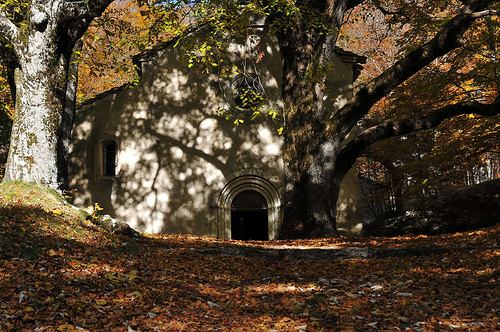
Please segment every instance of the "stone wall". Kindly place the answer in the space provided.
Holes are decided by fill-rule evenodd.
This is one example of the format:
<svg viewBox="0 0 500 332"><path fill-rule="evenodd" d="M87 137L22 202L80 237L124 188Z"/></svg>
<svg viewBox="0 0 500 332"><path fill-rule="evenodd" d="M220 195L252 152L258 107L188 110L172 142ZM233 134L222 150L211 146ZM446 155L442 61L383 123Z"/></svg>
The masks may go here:
<svg viewBox="0 0 500 332"><path fill-rule="evenodd" d="M219 110L234 106L231 96L231 79L220 79L215 73L205 74L195 68L188 68L179 48L167 47L151 55L137 58L142 74L140 83L137 87L118 89L97 98L78 108L71 153L71 167L72 187L77 188L75 204L87 206L96 202L104 208L104 212L125 221L139 231L154 233L186 233L227 238L231 238L230 201L237 193L228 190L256 190L266 198L269 209L269 239L274 238L281 219L281 195L283 184L282 138L276 130L281 126L266 115L252 121L248 115L239 127L218 114ZM262 37L259 46L264 53L263 60L252 65L262 79L270 110L282 111L281 86L281 60L276 41L271 37ZM342 62L340 57L334 61L334 73L329 82L333 110L343 103L351 96L352 64ZM115 141L118 148L115 177L104 174L103 143ZM245 44L233 44L232 50L236 65L242 65L237 57L245 57Z"/></svg>

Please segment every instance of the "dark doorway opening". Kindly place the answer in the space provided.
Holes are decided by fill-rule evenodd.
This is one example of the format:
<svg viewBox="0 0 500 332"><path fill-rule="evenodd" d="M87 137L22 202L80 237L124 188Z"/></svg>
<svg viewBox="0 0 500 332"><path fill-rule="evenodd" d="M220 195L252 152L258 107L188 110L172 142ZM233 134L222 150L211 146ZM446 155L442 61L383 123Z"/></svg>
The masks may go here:
<svg viewBox="0 0 500 332"><path fill-rule="evenodd" d="M257 192L251 190L247 190L240 193L234 198L231 207L231 229L232 239L241 240L268 240L268 217L267 204L265 198Z"/></svg>

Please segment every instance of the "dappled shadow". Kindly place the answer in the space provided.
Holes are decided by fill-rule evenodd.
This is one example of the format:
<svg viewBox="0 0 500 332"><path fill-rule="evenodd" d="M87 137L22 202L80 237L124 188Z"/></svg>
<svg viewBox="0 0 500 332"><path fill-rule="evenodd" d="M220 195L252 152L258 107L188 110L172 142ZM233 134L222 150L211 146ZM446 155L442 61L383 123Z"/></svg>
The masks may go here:
<svg viewBox="0 0 500 332"><path fill-rule="evenodd" d="M52 251L40 253L36 261L7 255L0 261L0 300L4 305L1 310L9 313L0 324L0 329L10 324L10 330L31 329L45 327L54 329L67 324L91 330L101 329L127 331L129 327L135 330L207 330L211 328L222 330L245 329L292 331L305 326L308 331L370 330L369 323L378 322L380 329L412 329L424 325L427 329L448 327L452 325L469 324L471 330L487 330L494 327L495 319L486 314L499 305L492 268L499 261L492 251L472 251L459 256L439 255L414 259L359 260L323 262L231 257L204 257L190 250L170 248L166 241L134 240L113 236L97 245L87 246L75 240L45 237L39 238L42 247L48 247L47 242L59 243ZM26 233L38 232L28 227Z"/></svg>
<svg viewBox="0 0 500 332"><path fill-rule="evenodd" d="M161 331L177 330L180 326L189 330L201 330L209 327L229 329L235 325L254 326L271 323L270 316L275 320L284 319L290 323L288 302L278 302L286 294L269 294L269 302L262 303L262 294L255 291L248 295L241 282L257 286L273 275L274 263L264 262L247 273L239 274L247 263L243 260L233 262L225 260L204 263L205 258L189 250L177 249L165 250L168 245L165 241L137 240L107 234L94 227L68 223L68 219L34 206L13 206L0 209L0 216L2 223L0 261L0 298L2 319L0 328L8 330L37 329L55 330L64 326L68 329L82 328L93 330L98 329L121 330L150 328ZM232 317L240 317L240 322L231 321Z"/></svg>
<svg viewBox="0 0 500 332"><path fill-rule="evenodd" d="M380 330L449 329L459 326L473 331L494 330L498 327L495 312L500 304L498 281L498 249L472 249L465 251L434 254L426 257L316 261L254 257L203 256L189 248L203 245L236 246L236 241L222 241L184 236L131 239L106 233L95 227L64 216L64 212L47 211L37 206L8 205L0 208L0 309L2 330L69 329L124 331L131 329L164 331L217 329L222 330L246 329L290 331L302 330L313 331L369 330L375 321ZM465 233L454 239L483 243L496 232Z"/></svg>
<svg viewBox="0 0 500 332"><path fill-rule="evenodd" d="M270 184L264 188L273 194L266 196L268 207L268 238L276 238L282 218L281 207L284 177L282 141L276 130L283 125L282 120L273 120L265 113L282 114L282 61L278 44L275 36L263 34L263 26L256 26L251 39L258 42L258 48L250 39L229 45L224 63L237 66L241 72L235 79L218 77L215 67L211 73L206 67L197 67L196 60L188 66L185 53L171 45L159 50L150 51L134 58L142 76L139 86L118 88L82 105L77 113L71 156L71 185L79 189L75 203L81 206L97 203L104 207L104 212L121 219L140 231L153 233L162 232L174 234L186 233L224 238L231 238L231 201L238 190L251 190L264 194L257 189L262 183ZM352 92L353 62L362 60L352 53L336 49L330 64L332 68L325 79L325 93L323 103L326 119L350 99ZM337 216L339 235L359 234L362 226L360 210L358 206L359 190L354 169L345 179L340 187L341 196L338 202ZM249 112L241 109L243 100L231 97L237 92L241 94L245 87L234 85L243 81L258 88L268 99L262 112L264 116L251 122ZM103 156L101 144L106 140L113 140L119 148L116 176L103 176ZM238 126L218 115L221 109L224 115L231 113L245 121ZM326 236L336 233L329 223L315 236ZM224 191L231 183L236 184L229 193Z"/></svg>
<svg viewBox="0 0 500 332"><path fill-rule="evenodd" d="M277 125L267 116L251 122L249 116L238 127L217 114L218 110L226 106L227 101L223 97L230 82L221 81L215 74L199 74L195 68L189 69L181 60L182 55L175 49L167 49L159 53L154 60L145 59L141 64L143 76L139 86L117 92L83 107L78 112L74 133L72 153L72 185L79 189L75 203L79 205L90 205L96 202L104 207L104 212L120 218L138 230L148 232L188 233L217 236L219 229L217 222L217 198L226 184L240 174L257 174L268 180L279 190L283 181L283 169L281 149L281 139L277 133ZM269 45L268 52L259 66L271 107L278 110L281 106L279 100L281 76L278 51ZM112 179L102 177L99 143L107 137L116 137L119 142L117 176Z"/></svg>
<svg viewBox="0 0 500 332"><path fill-rule="evenodd" d="M62 240L57 237L52 237L50 234L55 231L49 228L52 222L54 227L60 227L57 223L58 217L52 213L44 210L40 207L34 206L22 206L14 205L12 206L0 207L1 236L0 247L0 259L5 259L15 257L22 259L35 259L45 254L50 250L59 246ZM74 228L68 227L68 233L75 231L81 231L78 224ZM31 222L30 227L26 227L26 221ZM40 219L48 221L47 223L40 223Z"/></svg>

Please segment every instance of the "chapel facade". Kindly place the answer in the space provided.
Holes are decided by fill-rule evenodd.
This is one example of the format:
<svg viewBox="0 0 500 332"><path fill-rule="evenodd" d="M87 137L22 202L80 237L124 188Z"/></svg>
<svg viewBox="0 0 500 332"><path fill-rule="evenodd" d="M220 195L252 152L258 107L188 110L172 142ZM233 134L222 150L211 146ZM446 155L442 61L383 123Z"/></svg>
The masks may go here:
<svg viewBox="0 0 500 332"><path fill-rule="evenodd" d="M269 240L277 237L282 219L282 197L284 181L283 140L277 131L283 124L264 113L284 110L281 92L282 76L280 51L276 38L265 32L265 26L255 26L255 34L242 41L233 43L230 48L236 67L245 69L243 73L223 80L217 73L200 73L188 67L181 51L172 43L134 57L141 77L138 86L115 88L79 106L77 111L70 155L70 170L71 186L76 189L75 205L84 206L92 205L96 202L103 208L105 213L122 220L139 231L153 233L185 233L229 239L250 240ZM359 69L361 58L352 53L338 49L328 82L329 98L334 111L343 105L352 95L352 83ZM338 229L346 235L357 234L361 231L361 214L359 205L359 187L355 170L351 171L342 184L339 202ZM240 92L242 87L252 89L265 97L263 116L251 120L251 114L242 105ZM244 121L237 126L225 117L225 111L237 111Z"/></svg>

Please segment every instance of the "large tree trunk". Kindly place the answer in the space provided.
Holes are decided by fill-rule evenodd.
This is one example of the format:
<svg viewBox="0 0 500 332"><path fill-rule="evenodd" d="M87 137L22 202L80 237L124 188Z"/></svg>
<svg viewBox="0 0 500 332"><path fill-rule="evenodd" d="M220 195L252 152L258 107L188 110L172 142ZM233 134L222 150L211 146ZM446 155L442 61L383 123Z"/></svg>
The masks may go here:
<svg viewBox="0 0 500 332"><path fill-rule="evenodd" d="M59 89L55 88L52 81L55 77L48 75L50 68L29 68L36 65L23 63L22 68L16 71L16 85L17 89L16 102L16 111L11 138L11 145L5 175L5 181L18 180L48 185L56 189L58 180L57 156L56 150L57 142L57 134L61 120L62 102Z"/></svg>
<svg viewBox="0 0 500 332"><path fill-rule="evenodd" d="M15 104L16 110L11 137L11 145L5 173L5 181L19 180L47 185L53 188L58 188L57 147L58 130L61 122L70 52L63 52L57 44L57 34L47 27L43 32L33 29L18 53L20 68L16 69L15 77L16 91L16 99Z"/></svg>
<svg viewBox="0 0 500 332"><path fill-rule="evenodd" d="M72 52L76 41L80 39L94 17L98 17L113 0L68 1L62 0L29 0L23 24L16 24L10 20L4 9L0 7L0 36L14 51L19 65L15 73L15 115L11 138L11 143L4 180L21 180L57 188L60 181L64 184L67 180L67 149L69 135L71 131L74 108L74 91L67 89L68 69ZM64 116L64 125L60 126ZM66 91L70 92L67 98Z"/></svg>
<svg viewBox="0 0 500 332"><path fill-rule="evenodd" d="M285 147L285 171L284 217L280 237L292 238L299 237L307 237L330 236L336 233L334 226L334 216L327 192L331 190L332 183L328 171L334 161L336 149L335 145L322 142L324 133L324 124L318 110L319 97L315 88L315 83L305 77L308 70L303 64L310 60L312 56L309 52L300 52L300 48L309 46L302 40L294 39L287 35L288 45L283 45L284 74L283 91L285 106L285 129L284 133Z"/></svg>
<svg viewBox="0 0 500 332"><path fill-rule="evenodd" d="M424 129L421 121L410 121L411 125L400 130L391 127L386 130L376 130L365 135L341 149L341 143L355 125L371 108L374 104L418 71L439 57L460 46L462 37L477 17L489 14L484 9L495 0L475 0L463 1L464 7L459 13L443 26L433 38L407 55L358 92L353 99L333 115L325 111L323 94L320 87L326 76L316 76L315 73L321 73L332 56L337 30L341 25L344 14L347 9L364 1L360 0L339 0L326 2L319 0L303 0L296 3L298 7L312 9L324 14L323 18L333 30L323 34L306 22L298 21L294 26L279 34L279 38L283 61L283 87L285 127L285 163L286 167L284 209L284 217L280 237L307 237L330 236L336 234L336 202L339 195L340 183L363 150L377 139L386 138L397 132L413 131ZM438 119L446 118L470 105L462 105L457 108L445 109L437 114ZM436 123L431 119L429 123Z"/></svg>
<svg viewBox="0 0 500 332"><path fill-rule="evenodd" d="M318 147L318 152L313 155L301 157L301 162L307 159L308 167L300 171L300 176L290 176L286 178L284 221L281 236L288 238L312 238L338 236L336 225L336 205L339 194L340 186L342 178L334 179L332 169L334 165L337 148L331 142L327 142ZM290 169L286 173L291 174Z"/></svg>
<svg viewBox="0 0 500 332"><path fill-rule="evenodd" d="M279 34L279 38L283 61L283 88L285 127L284 133L285 147L285 168L284 217L279 237L285 238L305 238L338 236L336 225L336 206L342 178L334 178L334 167L342 139L334 135L327 136L326 120L332 115L328 105L332 104L324 98L322 87L327 77L327 69L334 54L334 49L338 29L326 34L310 22L296 22L294 27ZM297 5L304 8L315 9L324 15L316 19L340 28L346 7L346 1L340 0L334 2L309 0Z"/></svg>

